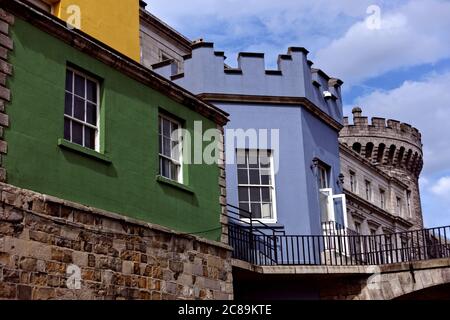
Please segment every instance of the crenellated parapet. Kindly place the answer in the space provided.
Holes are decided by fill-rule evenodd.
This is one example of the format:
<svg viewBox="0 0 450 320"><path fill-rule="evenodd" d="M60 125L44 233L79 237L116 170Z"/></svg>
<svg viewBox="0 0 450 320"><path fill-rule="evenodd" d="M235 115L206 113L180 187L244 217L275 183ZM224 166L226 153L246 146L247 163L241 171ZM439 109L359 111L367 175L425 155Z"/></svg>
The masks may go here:
<svg viewBox="0 0 450 320"><path fill-rule="evenodd" d="M209 93L229 95L275 97L290 98L306 98L321 110L340 123L342 123L342 101L341 88L343 81L330 77L324 71L312 67L313 63L308 58L308 51L301 47L291 47L286 54L279 55L277 70L267 70L265 64L265 55L261 53L242 52L238 54L237 63L237 68L230 68L225 62L225 54L214 50L214 44L209 42L197 42L192 45L192 53L184 57L184 73L176 75L173 60L153 65L154 71L192 92L198 94L205 94Z"/></svg>
<svg viewBox="0 0 450 320"><path fill-rule="evenodd" d="M371 123L369 123L368 117L364 117L360 108L353 108L353 123L349 123L348 117L344 117L344 127L341 132L341 137L363 135L378 136L384 138L389 138L402 140L411 144L420 149L422 148L421 134L419 130L406 123L395 120L376 117L371 118Z"/></svg>
<svg viewBox="0 0 450 320"><path fill-rule="evenodd" d="M404 170L417 177L418 177L423 167L423 156L421 134L418 130L410 125L396 120L380 118L376 117L372 118L370 124L367 117L362 116L362 111L358 106L352 110L353 116L353 123L349 123L349 119L345 116L344 121L344 127L340 133L340 141L376 165L393 167Z"/></svg>

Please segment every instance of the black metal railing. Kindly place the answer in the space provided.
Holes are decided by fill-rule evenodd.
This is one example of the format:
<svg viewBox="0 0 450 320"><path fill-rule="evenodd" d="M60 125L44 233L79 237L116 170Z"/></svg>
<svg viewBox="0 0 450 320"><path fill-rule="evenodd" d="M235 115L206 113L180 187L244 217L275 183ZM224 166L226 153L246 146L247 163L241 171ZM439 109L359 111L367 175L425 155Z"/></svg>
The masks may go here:
<svg viewBox="0 0 450 320"><path fill-rule="evenodd" d="M251 217L251 213L229 205L229 229L229 244L234 248L233 257L257 265L323 265L340 266L363 265L379 265L450 257L450 226L378 235L361 235L334 222L326 222L322 224L323 231L321 235L286 235L278 229L264 223L258 219L241 219L240 216Z"/></svg>

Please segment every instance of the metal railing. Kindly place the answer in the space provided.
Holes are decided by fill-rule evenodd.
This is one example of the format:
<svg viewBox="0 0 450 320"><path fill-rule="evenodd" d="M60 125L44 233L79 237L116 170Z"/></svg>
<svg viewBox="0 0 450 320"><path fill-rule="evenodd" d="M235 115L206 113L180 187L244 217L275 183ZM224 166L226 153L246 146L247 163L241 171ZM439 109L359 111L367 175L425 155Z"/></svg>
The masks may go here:
<svg viewBox="0 0 450 320"><path fill-rule="evenodd" d="M323 234L319 235L287 235L277 229L264 223L257 219L241 220L240 215L251 217L251 213L229 205L229 244L234 248L233 257L257 265L321 265L340 266L363 265L379 265L450 257L450 226L378 235L361 235L352 230L347 229L335 222L326 222L322 224Z"/></svg>

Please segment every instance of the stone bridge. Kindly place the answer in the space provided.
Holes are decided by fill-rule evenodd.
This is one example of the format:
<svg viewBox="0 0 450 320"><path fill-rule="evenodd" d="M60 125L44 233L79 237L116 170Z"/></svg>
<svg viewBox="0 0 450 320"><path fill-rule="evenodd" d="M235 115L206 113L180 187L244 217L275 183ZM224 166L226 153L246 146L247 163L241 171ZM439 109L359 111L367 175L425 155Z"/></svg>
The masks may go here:
<svg viewBox="0 0 450 320"><path fill-rule="evenodd" d="M450 258L446 258L376 266L256 266L240 260L233 259L233 270L235 293L237 299L265 298L274 299L304 299L375 300L410 299L450 299ZM262 287L264 283L271 288L272 293L268 296L264 295Z"/></svg>

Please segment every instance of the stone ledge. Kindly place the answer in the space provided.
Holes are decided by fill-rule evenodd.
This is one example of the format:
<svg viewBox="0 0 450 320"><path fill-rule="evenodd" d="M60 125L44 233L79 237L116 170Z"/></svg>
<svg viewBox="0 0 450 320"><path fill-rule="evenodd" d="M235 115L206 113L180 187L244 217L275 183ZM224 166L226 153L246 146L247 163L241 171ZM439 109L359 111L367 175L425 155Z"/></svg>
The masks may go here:
<svg viewBox="0 0 450 320"><path fill-rule="evenodd" d="M4 197L3 193L16 194L15 201L19 202L33 202L32 212L43 215L57 222L68 222L67 217L60 217L60 211L66 208L70 208L81 211L87 214L97 215L100 218L107 218L119 223L125 223L140 227L151 229L160 232L193 240L230 251L233 249L228 245L223 243L210 240L196 236L172 230L165 227L118 214L103 210L87 206L77 203L61 199L53 196L41 194L28 190L18 188L8 184L0 182L0 190L2 193L2 201ZM102 226L102 230L107 231L107 227ZM94 216L89 219L95 221ZM11 204L10 201L6 200L6 203ZM26 208L26 211L31 211ZM61 207L54 207L58 205Z"/></svg>

